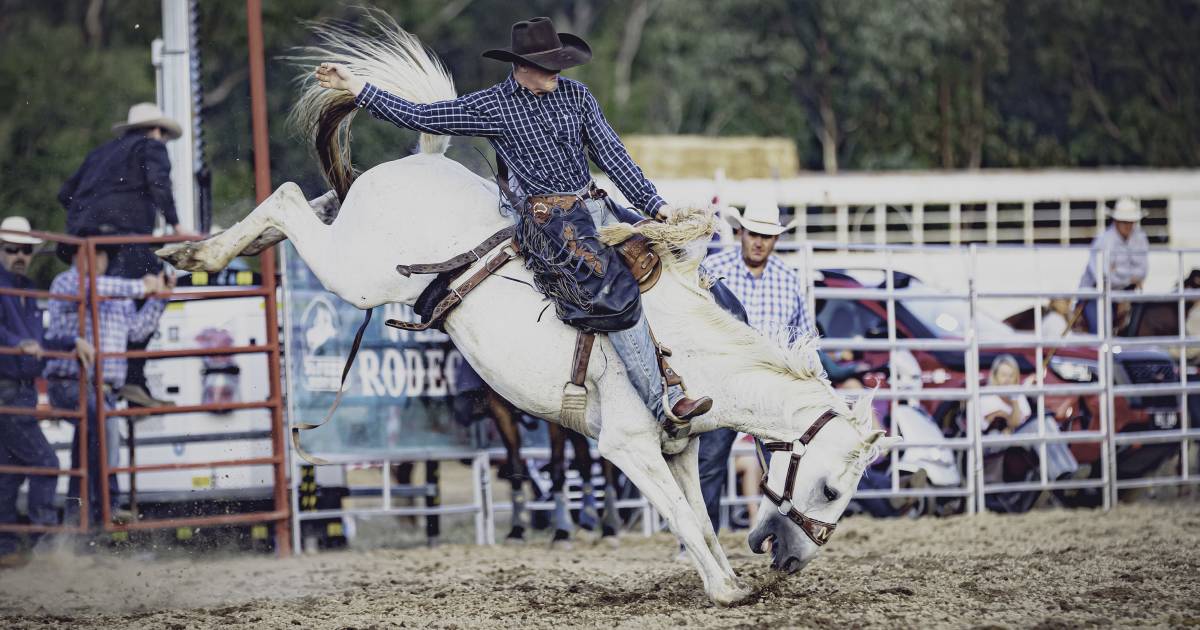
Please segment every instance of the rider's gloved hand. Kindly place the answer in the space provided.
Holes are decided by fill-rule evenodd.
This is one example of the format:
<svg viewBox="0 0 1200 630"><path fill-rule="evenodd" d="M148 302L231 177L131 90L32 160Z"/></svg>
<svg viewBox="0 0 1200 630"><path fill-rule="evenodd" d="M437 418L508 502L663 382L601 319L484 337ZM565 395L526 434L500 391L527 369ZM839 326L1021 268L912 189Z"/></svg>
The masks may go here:
<svg viewBox="0 0 1200 630"><path fill-rule="evenodd" d="M664 204L658 208L653 218L658 221L664 222L668 220L671 215L675 213L675 208L669 204Z"/></svg>

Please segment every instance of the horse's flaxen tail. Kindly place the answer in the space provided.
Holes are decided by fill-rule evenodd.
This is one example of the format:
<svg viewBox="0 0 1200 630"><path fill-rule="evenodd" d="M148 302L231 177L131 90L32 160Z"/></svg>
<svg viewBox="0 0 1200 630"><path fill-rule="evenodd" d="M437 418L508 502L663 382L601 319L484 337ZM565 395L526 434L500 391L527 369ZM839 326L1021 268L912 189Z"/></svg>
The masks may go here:
<svg viewBox="0 0 1200 630"><path fill-rule="evenodd" d="M303 72L298 78L301 85L301 97L290 113L290 122L313 144L328 182L343 200L356 175L350 159L350 126L356 110L353 96L347 91L321 88L313 75L314 67L323 62L336 62L344 65L354 74L399 97L417 103L427 103L456 98L456 94L452 79L440 61L413 35L405 31L385 12L369 9L364 11L363 21L372 33L348 22L311 23L310 28L319 43L301 48L289 60L301 67ZM449 137L421 133L420 153L444 153L449 144Z"/></svg>

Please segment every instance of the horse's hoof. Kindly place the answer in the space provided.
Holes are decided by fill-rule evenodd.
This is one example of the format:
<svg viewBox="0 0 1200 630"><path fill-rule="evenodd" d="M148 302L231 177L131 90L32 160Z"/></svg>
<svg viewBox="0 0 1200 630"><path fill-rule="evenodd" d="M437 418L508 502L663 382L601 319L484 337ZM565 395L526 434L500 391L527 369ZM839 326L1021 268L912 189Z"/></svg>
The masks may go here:
<svg viewBox="0 0 1200 630"><path fill-rule="evenodd" d="M551 549L558 551L569 551L573 549L573 545L570 539L570 533L562 529L556 529L551 544Z"/></svg>
<svg viewBox="0 0 1200 630"><path fill-rule="evenodd" d="M177 268L187 271L205 271L212 272L219 271L220 267L215 268L203 259L205 241L189 241L185 242L166 244L155 252L158 257L167 261Z"/></svg>
<svg viewBox="0 0 1200 630"><path fill-rule="evenodd" d="M721 606L727 607L739 604L747 600L753 593L752 589L746 586L739 580L735 580L732 587L709 594L712 601Z"/></svg>
<svg viewBox="0 0 1200 630"><path fill-rule="evenodd" d="M618 536L614 535L606 535L600 539L605 545L611 549L618 549L620 546L620 541Z"/></svg>

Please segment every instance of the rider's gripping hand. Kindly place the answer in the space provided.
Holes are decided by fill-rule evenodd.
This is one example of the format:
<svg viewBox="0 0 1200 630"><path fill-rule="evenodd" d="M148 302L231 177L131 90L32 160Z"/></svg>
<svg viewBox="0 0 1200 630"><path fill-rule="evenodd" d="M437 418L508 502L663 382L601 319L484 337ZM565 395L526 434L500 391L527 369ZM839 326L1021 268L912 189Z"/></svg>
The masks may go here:
<svg viewBox="0 0 1200 630"><path fill-rule="evenodd" d="M669 204L664 204L658 208L653 218L654 219L661 222L666 222L675 211L675 208Z"/></svg>
<svg viewBox="0 0 1200 630"><path fill-rule="evenodd" d="M326 62L319 65L314 72L320 86L329 89L350 91L354 96L358 96L365 86L365 81L351 73L345 66L335 63Z"/></svg>

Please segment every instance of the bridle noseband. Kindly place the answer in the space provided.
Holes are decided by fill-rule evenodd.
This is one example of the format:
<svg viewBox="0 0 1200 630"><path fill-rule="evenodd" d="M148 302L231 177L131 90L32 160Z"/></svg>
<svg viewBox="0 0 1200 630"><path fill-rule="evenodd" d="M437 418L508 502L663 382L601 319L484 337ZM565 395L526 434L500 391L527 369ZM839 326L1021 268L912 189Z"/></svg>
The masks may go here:
<svg viewBox="0 0 1200 630"><path fill-rule="evenodd" d="M792 502L793 487L801 458L804 454L807 446L827 423L838 416L832 409L822 414L799 439L793 442L762 442L763 449L771 452L790 451L791 455L785 482L785 487L782 495L777 494L768 487L768 461L763 464L764 473L760 483L760 490L771 502L777 506L780 514L787 517L799 526L816 545L823 546L833 534L837 525L810 518L796 509Z"/></svg>

